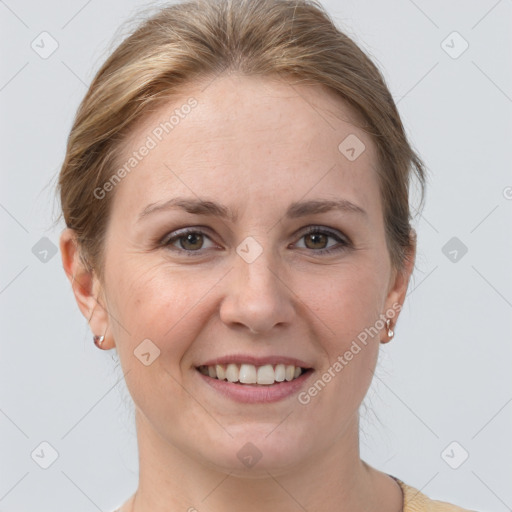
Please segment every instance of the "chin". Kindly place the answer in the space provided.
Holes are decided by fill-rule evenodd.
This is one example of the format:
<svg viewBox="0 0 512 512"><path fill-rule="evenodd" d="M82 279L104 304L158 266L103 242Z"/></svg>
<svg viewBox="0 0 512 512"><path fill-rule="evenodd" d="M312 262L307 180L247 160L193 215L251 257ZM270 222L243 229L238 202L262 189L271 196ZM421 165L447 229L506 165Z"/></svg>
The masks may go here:
<svg viewBox="0 0 512 512"><path fill-rule="evenodd" d="M264 428L265 434L261 435L261 428L252 430L246 426L238 435L233 435L233 438L227 438L221 443L213 441L203 448L203 459L208 465L235 475L251 478L268 478L268 473L275 475L286 472L293 468L303 464L308 455L307 451L314 451L314 447L307 447L304 443L303 436L295 436L288 434L276 435L276 431L272 432L272 428ZM197 444L194 449L198 449Z"/></svg>

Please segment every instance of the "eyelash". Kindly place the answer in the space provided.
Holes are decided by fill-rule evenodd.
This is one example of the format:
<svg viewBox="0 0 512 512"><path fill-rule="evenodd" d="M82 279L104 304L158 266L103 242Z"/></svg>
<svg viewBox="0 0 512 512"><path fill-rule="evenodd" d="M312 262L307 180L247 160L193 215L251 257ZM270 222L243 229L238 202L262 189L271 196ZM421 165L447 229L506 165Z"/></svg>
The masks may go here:
<svg viewBox="0 0 512 512"><path fill-rule="evenodd" d="M312 251L317 254L329 254L347 249L351 244L349 240L341 237L335 233L319 226L310 226L306 231L301 234L299 240L311 234L320 234L325 235L336 240L340 245L322 249L308 249ZM187 228L177 232L172 236L166 236L161 240L160 245L171 249L172 244L190 234L199 234L208 238L210 238L206 232L200 229L194 228ZM181 248L173 248L170 250L175 250L179 252L183 252L189 256L201 255L202 249L194 250L188 250Z"/></svg>

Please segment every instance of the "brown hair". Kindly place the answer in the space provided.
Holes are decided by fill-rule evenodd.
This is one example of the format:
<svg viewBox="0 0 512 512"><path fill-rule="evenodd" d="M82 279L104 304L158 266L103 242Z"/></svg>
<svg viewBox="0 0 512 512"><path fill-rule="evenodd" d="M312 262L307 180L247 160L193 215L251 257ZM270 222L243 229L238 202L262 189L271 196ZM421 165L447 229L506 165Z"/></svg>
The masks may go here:
<svg viewBox="0 0 512 512"><path fill-rule="evenodd" d="M366 123L364 130L370 134L378 150L379 162L377 170L383 206L387 245L394 268L401 270L413 242L414 232L410 226L409 183L413 172L418 179L421 189L421 206L424 200L426 176L424 165L408 142L397 108L380 72L367 55L347 35L340 31L320 3L315 0L198 0L166 6L146 20L116 48L97 73L79 107L67 143L67 148L58 183L62 209L67 226L75 230L83 259L101 275L102 247L114 192L99 200L94 191L111 177L118 164L117 160L127 136L135 123L180 92L184 85L228 71L236 71L248 76L267 76L284 75L300 82L327 86L347 102Z"/></svg>

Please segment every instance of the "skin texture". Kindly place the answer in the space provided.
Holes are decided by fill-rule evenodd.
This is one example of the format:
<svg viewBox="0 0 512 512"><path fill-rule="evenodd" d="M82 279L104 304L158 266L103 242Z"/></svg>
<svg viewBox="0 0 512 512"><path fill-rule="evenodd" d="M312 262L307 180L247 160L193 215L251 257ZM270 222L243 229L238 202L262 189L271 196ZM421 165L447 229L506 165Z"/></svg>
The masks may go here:
<svg viewBox="0 0 512 512"><path fill-rule="evenodd" d="M345 103L321 86L291 85L284 80L224 74L208 85L198 82L139 124L126 142L125 160L144 143L149 134L192 96L199 103L115 188L115 197L106 235L103 282L81 265L71 229L63 232L61 242L64 268L71 279L76 299L94 334L106 334L104 348L116 348L136 410L140 479L138 491L124 504L122 511L151 512L198 510L216 512L230 510L235 503L241 510L318 511L401 511L402 493L394 480L363 462L359 457L358 409L370 385L381 342L389 341L385 326L307 405L299 404L296 394L271 404L240 404L220 395L201 380L195 367L212 358L240 352L257 356L286 355L306 361L314 370L305 389L331 367L364 329L375 325L380 315L404 301L415 253L401 274L392 269L386 244L382 208L376 172L377 154L370 137L350 121L357 119ZM137 219L148 205L164 202L178 196L216 201L238 214L233 220L167 208ZM361 207L367 214L333 210L290 219L284 215L291 202L311 200L337 200L343 198ZM205 237L183 247L177 237L168 247L158 241L181 228L202 226ZM351 133L364 142L366 150L352 162L337 147ZM250 264L236 253L237 246L249 235L262 247L262 254ZM134 354L134 350L147 338L160 349L160 355L147 367ZM263 454L251 469L242 464L236 454L249 441ZM321 227L350 242L344 246L338 239L306 236L307 226ZM318 251L327 246L341 248L326 255Z"/></svg>

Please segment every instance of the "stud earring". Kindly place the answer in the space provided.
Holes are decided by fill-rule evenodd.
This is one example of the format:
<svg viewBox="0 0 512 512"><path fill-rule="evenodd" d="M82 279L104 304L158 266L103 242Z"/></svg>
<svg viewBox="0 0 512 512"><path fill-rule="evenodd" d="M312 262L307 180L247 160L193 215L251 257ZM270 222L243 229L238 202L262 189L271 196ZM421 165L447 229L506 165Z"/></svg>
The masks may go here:
<svg viewBox="0 0 512 512"><path fill-rule="evenodd" d="M386 320L386 324L388 331L388 337L391 338L394 336L394 332L391 328L391 320L389 318Z"/></svg>
<svg viewBox="0 0 512 512"><path fill-rule="evenodd" d="M105 337L106 336L100 335L101 336L95 335L93 336L93 340L95 344L99 349L103 349L102 345L104 341Z"/></svg>

